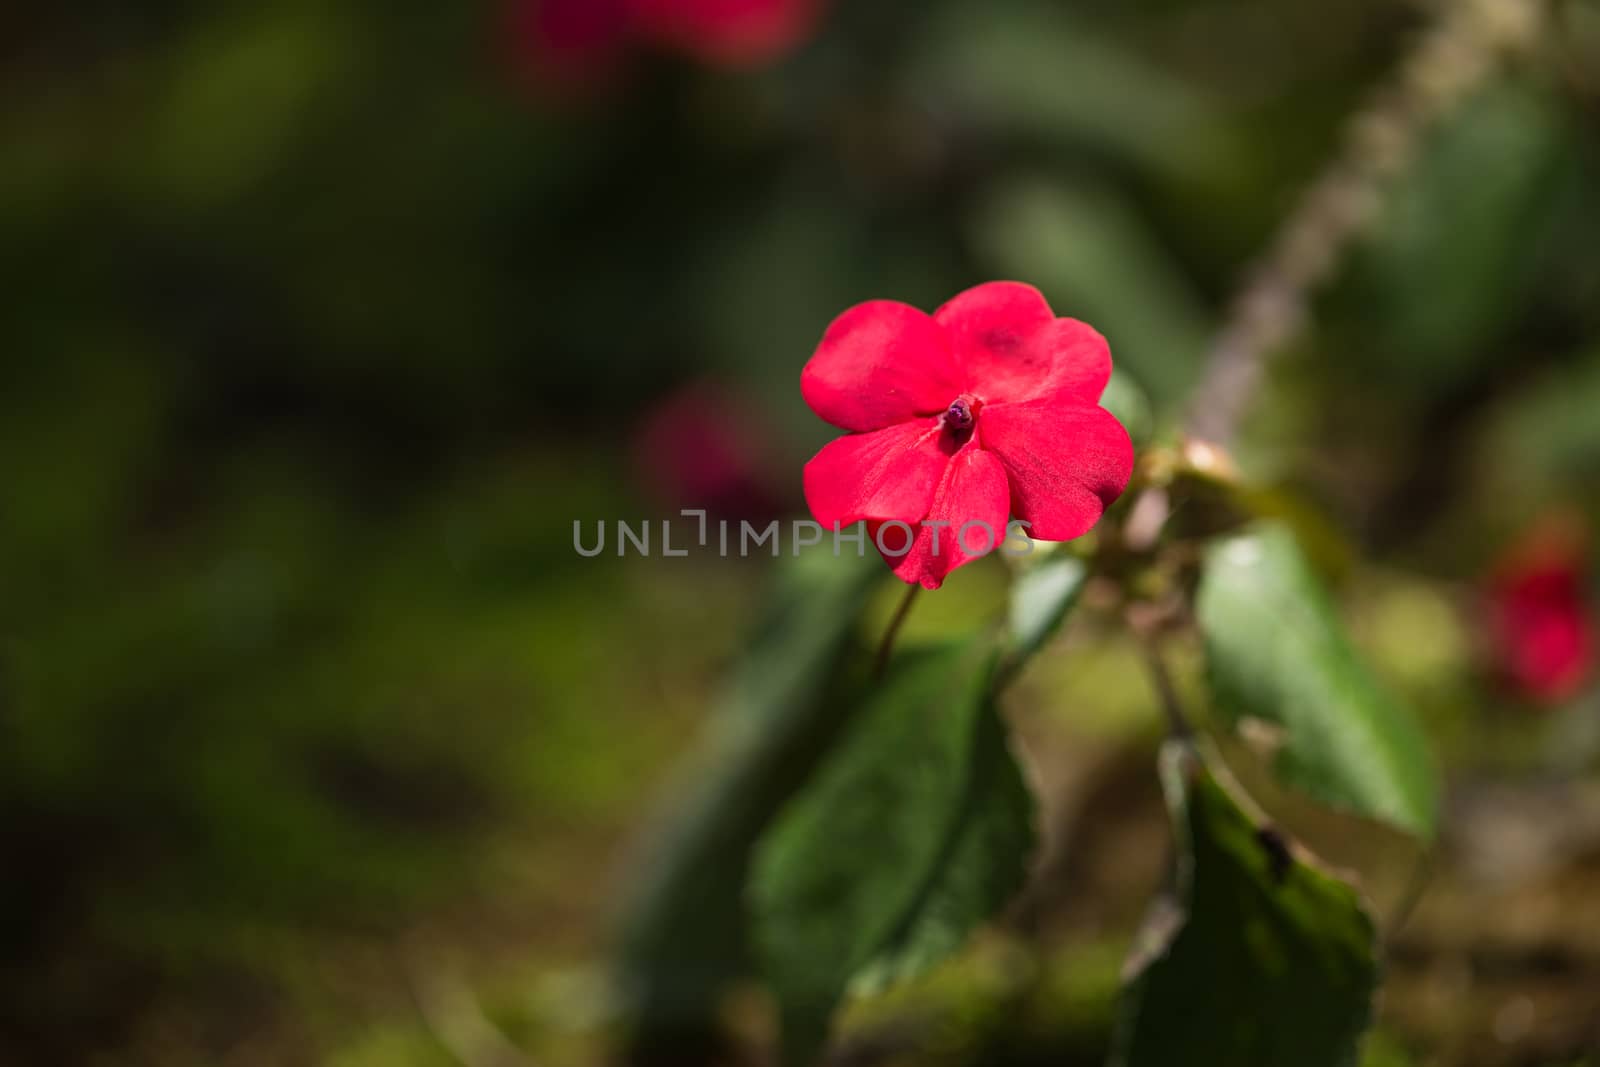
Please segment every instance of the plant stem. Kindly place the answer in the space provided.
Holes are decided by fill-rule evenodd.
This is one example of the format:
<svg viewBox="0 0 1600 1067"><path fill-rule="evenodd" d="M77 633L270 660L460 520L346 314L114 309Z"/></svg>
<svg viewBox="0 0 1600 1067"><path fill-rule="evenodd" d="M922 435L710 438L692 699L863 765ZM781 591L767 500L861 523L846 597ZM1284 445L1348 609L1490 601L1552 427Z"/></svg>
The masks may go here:
<svg viewBox="0 0 1600 1067"><path fill-rule="evenodd" d="M1341 143L1319 176L1305 189L1250 272L1214 342L1189 411L1188 434L1227 447L1261 381L1267 361L1293 339L1307 318L1310 296L1334 274L1352 241L1374 221L1387 189L1412 165L1429 130L1457 112L1474 90L1490 79L1506 59L1532 50L1544 29L1548 5L1540 0L1463 0L1442 6L1438 19L1418 38L1394 73L1347 122Z"/></svg>
<svg viewBox="0 0 1600 1067"><path fill-rule="evenodd" d="M1185 712L1168 668L1155 638L1147 634L1138 633L1138 639L1152 682L1166 717L1169 736L1184 742L1193 741L1194 730Z"/></svg>
<svg viewBox="0 0 1600 1067"><path fill-rule="evenodd" d="M1434 844L1425 845L1419 855L1408 879L1404 894L1394 908L1383 936L1385 946L1392 944L1401 933L1424 894L1433 877L1436 857Z"/></svg>
<svg viewBox="0 0 1600 1067"><path fill-rule="evenodd" d="M885 673L897 635L909 613L911 607L922 586L914 583L909 585L896 610L879 644L874 663L873 678L881 678Z"/></svg>

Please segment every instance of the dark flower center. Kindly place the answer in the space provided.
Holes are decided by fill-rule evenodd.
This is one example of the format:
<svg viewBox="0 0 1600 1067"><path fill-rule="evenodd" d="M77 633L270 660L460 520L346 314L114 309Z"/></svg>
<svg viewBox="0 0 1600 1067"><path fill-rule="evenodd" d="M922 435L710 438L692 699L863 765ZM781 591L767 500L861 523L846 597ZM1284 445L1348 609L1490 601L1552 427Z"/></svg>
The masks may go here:
<svg viewBox="0 0 1600 1067"><path fill-rule="evenodd" d="M971 429L975 422L977 413L977 404L968 398L963 396L952 401L945 412L944 419L945 426L956 431L963 431Z"/></svg>

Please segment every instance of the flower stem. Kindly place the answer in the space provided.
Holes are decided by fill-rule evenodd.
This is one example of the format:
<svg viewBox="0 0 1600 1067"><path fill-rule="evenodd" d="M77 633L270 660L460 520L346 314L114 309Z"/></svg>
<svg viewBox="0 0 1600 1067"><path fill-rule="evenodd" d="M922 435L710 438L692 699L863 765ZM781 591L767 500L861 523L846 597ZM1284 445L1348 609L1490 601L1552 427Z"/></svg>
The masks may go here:
<svg viewBox="0 0 1600 1067"><path fill-rule="evenodd" d="M882 677L886 670L896 638L921 587L914 583L909 585L896 610L879 644L874 662L873 675L875 679Z"/></svg>
<svg viewBox="0 0 1600 1067"><path fill-rule="evenodd" d="M1180 741L1189 742L1194 738L1194 730L1185 712L1168 668L1154 637L1148 634L1138 634L1138 639L1152 682L1166 716L1169 736Z"/></svg>

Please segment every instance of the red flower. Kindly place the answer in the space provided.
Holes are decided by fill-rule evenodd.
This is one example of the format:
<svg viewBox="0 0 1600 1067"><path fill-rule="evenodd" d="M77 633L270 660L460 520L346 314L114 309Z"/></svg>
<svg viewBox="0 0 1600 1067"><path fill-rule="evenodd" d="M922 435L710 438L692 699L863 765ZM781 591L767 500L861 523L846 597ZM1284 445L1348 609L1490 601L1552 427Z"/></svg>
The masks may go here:
<svg viewBox="0 0 1600 1067"><path fill-rule="evenodd" d="M1489 588L1489 623L1493 651L1502 675L1533 700L1557 704L1576 695L1594 674L1596 645L1596 621L1587 597L1587 572L1583 531L1580 525L1557 520L1540 526L1512 548L1497 567Z"/></svg>
<svg viewBox="0 0 1600 1067"><path fill-rule="evenodd" d="M713 65L740 68L758 66L778 59L808 37L820 12L823 0L632 0L638 27L656 42Z"/></svg>
<svg viewBox="0 0 1600 1067"><path fill-rule="evenodd" d="M519 54L529 62L536 79L556 88L589 88L614 78L632 41L643 41L717 67L746 68L772 62L801 44L812 32L825 0L510 0L510 30Z"/></svg>
<svg viewBox="0 0 1600 1067"><path fill-rule="evenodd" d="M1101 334L1079 320L1056 318L1039 291L1026 285L996 281L961 293L932 315L898 302L874 301L852 308L833 322L800 378L805 402L823 419L852 433L825 446L804 468L805 497L816 520L829 529L865 520L897 577L937 589L950 571L1000 545L1009 515L1030 523L1030 536L1065 541L1087 532L1127 486L1133 466L1133 445L1119 421L1097 404L1111 374L1110 350Z"/></svg>
<svg viewBox="0 0 1600 1067"><path fill-rule="evenodd" d="M771 437L761 422L758 405L748 396L703 380L683 387L652 406L635 436L635 463L647 489L664 505L672 509L702 508L712 517L764 522L781 514L784 504Z"/></svg>

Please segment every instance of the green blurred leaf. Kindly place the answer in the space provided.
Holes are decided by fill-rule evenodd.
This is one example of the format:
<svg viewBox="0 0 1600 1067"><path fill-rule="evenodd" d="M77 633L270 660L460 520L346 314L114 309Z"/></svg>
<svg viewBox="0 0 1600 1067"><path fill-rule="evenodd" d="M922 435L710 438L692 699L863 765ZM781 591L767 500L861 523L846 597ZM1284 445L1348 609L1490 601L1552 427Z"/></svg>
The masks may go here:
<svg viewBox="0 0 1600 1067"><path fill-rule="evenodd" d="M206 23L174 50L164 100L151 114L143 162L155 186L189 209L214 207L232 200L272 174L329 113L328 103L339 85L366 56L357 29L333 7L301 4L261 11L248 19L222 19Z"/></svg>
<svg viewBox="0 0 1600 1067"><path fill-rule="evenodd" d="M1012 587L1008 624L1013 662L1021 662L1034 655L1055 632L1075 605L1082 591L1087 572L1086 564L1076 557L1057 553L1027 568L1015 580Z"/></svg>
<svg viewBox="0 0 1600 1067"><path fill-rule="evenodd" d="M1238 151L1239 140L1222 122L1204 87L1173 73L1170 66L1148 60L1122 41L1108 36L1081 13L1065 5L1012 5L1001 18L989 5L942 5L917 21L904 76L914 97L932 100L1015 138L1035 137L1110 152L1152 170L1182 173L1189 183L1215 176Z"/></svg>
<svg viewBox="0 0 1600 1067"><path fill-rule="evenodd" d="M1235 533L1252 521L1272 521L1290 529L1311 562L1321 573L1340 574L1349 569L1356 550L1347 537L1318 506L1290 487L1244 479L1228 464L1197 464L1194 459L1205 460L1208 452L1202 448L1182 462L1174 474L1171 490L1178 502L1170 529L1177 536L1204 541L1225 533Z"/></svg>
<svg viewBox="0 0 1600 1067"><path fill-rule="evenodd" d="M1411 713L1382 688L1353 650L1326 594L1288 527L1260 523L1249 533L1218 542L1207 553L1196 608L1208 660L1208 674L1218 711L1235 727L1248 718L1278 727L1274 768L1283 779L1328 804L1382 820L1424 837L1433 833L1436 812L1435 773L1426 742Z"/></svg>
<svg viewBox="0 0 1600 1067"><path fill-rule="evenodd" d="M1521 389L1509 394L1492 411L1478 450L1489 476L1478 489L1501 510L1509 500L1530 507L1554 488L1587 480L1600 465L1600 421L1594 414L1600 407L1600 350L1584 352L1544 372Z"/></svg>
<svg viewBox="0 0 1600 1067"><path fill-rule="evenodd" d="M1039 285L1058 314L1085 319L1107 336L1117 365L1147 391L1158 410L1177 404L1194 380L1211 330L1206 311L1181 270L1134 205L1112 188L1085 181L1070 182L1056 177L1008 180L991 190L978 207L973 223L974 244L985 263L995 272Z"/></svg>
<svg viewBox="0 0 1600 1067"><path fill-rule="evenodd" d="M1149 400L1143 389L1128 375L1121 371L1114 371L1100 400L1100 404L1113 414L1123 425L1136 447L1141 447L1148 442L1154 432L1154 417Z"/></svg>
<svg viewBox="0 0 1600 1067"><path fill-rule="evenodd" d="M643 1039L656 1028L678 1031L710 1024L718 994L749 969L743 894L752 847L773 816L805 780L835 737L850 708L842 693L851 664L866 659L853 638L869 588L882 573L879 560L817 552L794 559L771 608L722 698L710 735L688 776L693 788L637 869L639 877L625 906L621 968L624 990Z"/></svg>
<svg viewBox="0 0 1600 1067"><path fill-rule="evenodd" d="M860 704L846 740L760 845L752 884L757 942L782 1010L786 1062L810 1063L825 1040L828 1018L848 986L871 990L922 971L956 949L972 928L996 912L1021 885L1033 839L1031 799L1007 744L991 695L996 658L985 642L969 641L908 652Z"/></svg>
<svg viewBox="0 0 1600 1067"><path fill-rule="evenodd" d="M1354 889L1312 865L1295 845L1251 816L1190 746L1172 741L1162 753L1162 777L1179 845L1176 897L1162 898L1150 914L1136 949L1111 1063L1117 1067L1343 1067L1357 1063L1359 1037L1368 1025L1378 969L1374 953L1374 928Z"/></svg>
<svg viewBox="0 0 1600 1067"><path fill-rule="evenodd" d="M1352 267L1348 297L1370 337L1351 345L1351 357L1364 372L1428 384L1442 382L1480 367L1503 354L1502 340L1513 317L1523 310L1559 199L1556 193L1570 161L1569 135L1558 107L1549 98L1518 84L1503 84L1484 90L1430 138L1423 152L1391 195Z"/></svg>

